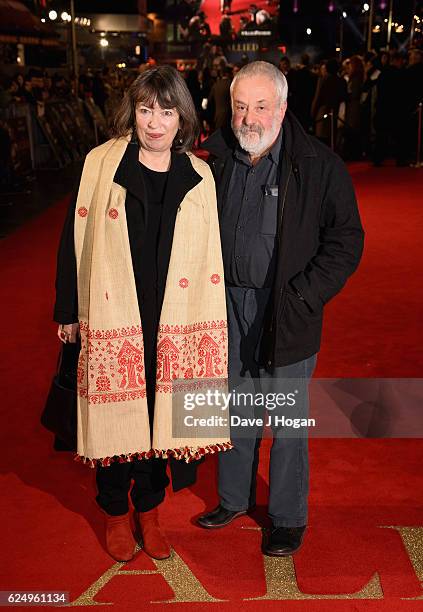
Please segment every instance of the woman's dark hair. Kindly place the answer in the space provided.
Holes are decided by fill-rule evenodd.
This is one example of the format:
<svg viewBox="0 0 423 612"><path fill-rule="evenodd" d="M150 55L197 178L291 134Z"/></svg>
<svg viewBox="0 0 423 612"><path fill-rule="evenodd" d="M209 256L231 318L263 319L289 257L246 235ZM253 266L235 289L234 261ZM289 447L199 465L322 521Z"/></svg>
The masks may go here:
<svg viewBox="0 0 423 612"><path fill-rule="evenodd" d="M180 153L190 151L197 137L199 129L197 114L190 94L184 79L175 68L168 66L156 66L146 70L130 85L116 113L112 128L112 136L117 137L126 136L136 132L135 108L140 103L152 108L156 102L161 108L168 109L175 108L179 114L180 127L174 141L173 150Z"/></svg>

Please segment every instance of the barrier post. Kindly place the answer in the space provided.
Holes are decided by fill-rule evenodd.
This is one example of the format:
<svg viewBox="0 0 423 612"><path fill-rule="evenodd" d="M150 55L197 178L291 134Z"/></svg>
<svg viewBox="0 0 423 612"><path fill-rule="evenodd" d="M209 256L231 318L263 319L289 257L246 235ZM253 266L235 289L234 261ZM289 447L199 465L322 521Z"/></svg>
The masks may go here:
<svg viewBox="0 0 423 612"><path fill-rule="evenodd" d="M329 111L329 112L324 114L321 118L315 121L316 125L321 122L329 119L330 138L329 137L330 146L333 151L335 150L334 135L334 115L333 111Z"/></svg>
<svg viewBox="0 0 423 612"><path fill-rule="evenodd" d="M413 164L411 164L411 167L416 168L420 168L423 166L423 162L421 160L421 147L422 125L422 110L423 104L421 101L418 105L416 112L417 112L418 118L417 125L418 123L417 132L417 141L416 158L416 162Z"/></svg>

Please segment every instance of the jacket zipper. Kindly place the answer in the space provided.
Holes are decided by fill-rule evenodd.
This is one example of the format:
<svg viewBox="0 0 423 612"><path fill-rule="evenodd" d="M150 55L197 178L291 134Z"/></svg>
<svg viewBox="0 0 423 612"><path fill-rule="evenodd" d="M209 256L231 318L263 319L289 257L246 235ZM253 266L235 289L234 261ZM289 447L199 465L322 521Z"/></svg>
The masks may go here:
<svg viewBox="0 0 423 612"><path fill-rule="evenodd" d="M289 183L291 177L293 165L291 160L290 168L285 186L283 197L281 204L281 210L279 218L278 229L278 235L281 240L282 232L284 211L287 194ZM280 295L279 297L277 307L273 315L269 330L271 332L273 332L273 325L275 318L276 314L278 314L280 301ZM274 357L275 341L275 337L274 335L272 345L272 355L268 362L268 366L272 365L273 355ZM283 294L283 288L280 293Z"/></svg>
<svg viewBox="0 0 423 612"><path fill-rule="evenodd" d="M281 238L284 210L287 193L289 183L292 172L293 167L292 160L291 162L287 180L285 187L282 203L278 229L279 231L279 235Z"/></svg>

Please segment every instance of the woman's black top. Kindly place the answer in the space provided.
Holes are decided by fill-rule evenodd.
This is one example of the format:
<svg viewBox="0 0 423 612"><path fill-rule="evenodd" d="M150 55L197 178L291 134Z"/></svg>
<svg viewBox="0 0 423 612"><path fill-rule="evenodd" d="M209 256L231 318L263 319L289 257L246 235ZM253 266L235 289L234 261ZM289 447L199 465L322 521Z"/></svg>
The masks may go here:
<svg viewBox="0 0 423 612"><path fill-rule="evenodd" d="M156 347L161 305L158 293L158 248L163 206L163 200L169 172L158 172L150 169L139 162L141 170L146 193L145 222L144 236L142 242L142 256L139 268L139 286L141 303L140 307L141 321L143 330L144 358L147 389L147 398L150 412L154 403L156 372Z"/></svg>

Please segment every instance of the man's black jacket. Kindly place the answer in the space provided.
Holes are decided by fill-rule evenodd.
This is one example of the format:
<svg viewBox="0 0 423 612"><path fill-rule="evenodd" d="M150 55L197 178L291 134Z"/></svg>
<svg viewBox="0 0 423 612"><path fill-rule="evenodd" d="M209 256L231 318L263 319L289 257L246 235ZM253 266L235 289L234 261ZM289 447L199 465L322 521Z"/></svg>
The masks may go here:
<svg viewBox="0 0 423 612"><path fill-rule="evenodd" d="M358 265L362 254L364 238L352 182L343 161L327 147L315 138L307 135L292 113L287 110L283 123L284 135L279 188L277 241L278 257L271 302L262 335L259 360L270 369L303 360L317 352L320 346L324 305L339 292ZM202 145L210 154L208 161L215 176L219 211L224 204L234 162L232 154L236 141L231 129L217 131Z"/></svg>

